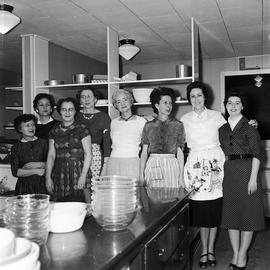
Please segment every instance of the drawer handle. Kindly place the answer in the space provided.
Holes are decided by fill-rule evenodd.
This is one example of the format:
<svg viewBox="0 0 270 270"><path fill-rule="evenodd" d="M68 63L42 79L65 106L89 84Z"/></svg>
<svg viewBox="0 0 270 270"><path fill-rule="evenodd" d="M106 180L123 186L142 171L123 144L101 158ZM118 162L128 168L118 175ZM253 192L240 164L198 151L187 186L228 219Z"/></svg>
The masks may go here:
<svg viewBox="0 0 270 270"><path fill-rule="evenodd" d="M185 254L183 253L181 253L179 257L179 261L183 261L185 258Z"/></svg>
<svg viewBox="0 0 270 270"><path fill-rule="evenodd" d="M163 254L164 256L165 250L164 248L163 248L159 250L158 251L158 255L160 258Z"/></svg>
<svg viewBox="0 0 270 270"><path fill-rule="evenodd" d="M184 230L185 229L185 225L180 225L178 228L179 233L180 232Z"/></svg>

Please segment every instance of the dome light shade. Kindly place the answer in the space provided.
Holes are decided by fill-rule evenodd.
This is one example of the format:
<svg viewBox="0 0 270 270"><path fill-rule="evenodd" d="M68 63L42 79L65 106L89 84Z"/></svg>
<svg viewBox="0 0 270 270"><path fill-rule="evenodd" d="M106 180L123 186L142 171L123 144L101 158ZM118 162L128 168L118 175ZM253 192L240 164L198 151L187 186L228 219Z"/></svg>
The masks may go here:
<svg viewBox="0 0 270 270"><path fill-rule="evenodd" d="M15 27L15 26L19 24L21 20L19 17L11 13L13 9L13 7L9 5L7 5L3 4L5 5L0 5L0 32L1 34L5 34Z"/></svg>
<svg viewBox="0 0 270 270"><path fill-rule="evenodd" d="M120 55L127 60L131 60L140 50L141 49L137 47L133 44L135 44L135 40L129 39L123 39L125 40L120 40L119 43L120 43L119 52Z"/></svg>

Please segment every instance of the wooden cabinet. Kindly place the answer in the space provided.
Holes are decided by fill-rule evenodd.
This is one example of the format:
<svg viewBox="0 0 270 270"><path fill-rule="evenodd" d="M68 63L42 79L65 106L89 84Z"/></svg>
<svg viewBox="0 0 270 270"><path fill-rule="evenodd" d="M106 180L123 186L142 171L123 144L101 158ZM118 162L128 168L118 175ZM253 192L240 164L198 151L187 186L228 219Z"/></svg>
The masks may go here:
<svg viewBox="0 0 270 270"><path fill-rule="evenodd" d="M188 227L189 217L188 204L186 204L179 213L175 215L172 219L155 234L145 246L144 269L147 270L156 269L154 270L165 269L176 269L180 270L189 268L189 231Z"/></svg>

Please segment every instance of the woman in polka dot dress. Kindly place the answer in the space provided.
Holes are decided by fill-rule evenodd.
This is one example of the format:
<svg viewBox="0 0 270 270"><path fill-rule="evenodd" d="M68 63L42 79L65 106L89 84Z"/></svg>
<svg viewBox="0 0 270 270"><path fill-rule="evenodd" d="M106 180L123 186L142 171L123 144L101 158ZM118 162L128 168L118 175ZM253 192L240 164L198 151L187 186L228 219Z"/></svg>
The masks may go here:
<svg viewBox="0 0 270 270"><path fill-rule="evenodd" d="M247 261L247 252L251 242L254 231L263 230L265 225L264 220L262 192L261 184L258 180L258 174L261 156L260 137L256 129L248 124L248 120L241 114L246 105L246 99L239 91L235 90L228 93L225 98L224 104L229 115L228 122L219 129L219 137L222 148L226 156L226 160L224 164L223 199L223 210L221 227L229 230L229 235L233 252L233 257L229 267L232 269L245 269Z"/></svg>

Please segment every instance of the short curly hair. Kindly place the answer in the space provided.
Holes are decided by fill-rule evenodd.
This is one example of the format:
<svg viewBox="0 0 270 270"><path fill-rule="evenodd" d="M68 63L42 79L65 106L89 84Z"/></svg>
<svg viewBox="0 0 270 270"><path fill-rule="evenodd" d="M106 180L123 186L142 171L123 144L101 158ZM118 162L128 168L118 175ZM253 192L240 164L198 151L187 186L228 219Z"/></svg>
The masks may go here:
<svg viewBox="0 0 270 270"><path fill-rule="evenodd" d="M21 130L21 125L22 123L26 123L32 121L37 125L37 117L36 119L35 115L31 114L22 114L20 115L14 119L13 123L14 123L15 130L20 134L21 134L20 128Z"/></svg>
<svg viewBox="0 0 270 270"><path fill-rule="evenodd" d="M166 87L157 87L159 88L154 88L150 95L150 99L151 105L153 109L154 113L158 114L158 111L155 105L158 104L159 104L160 101L162 96L170 96L172 100L172 105L176 104L175 103L176 99L175 91L173 89Z"/></svg>
<svg viewBox="0 0 270 270"><path fill-rule="evenodd" d="M208 91L207 87L204 83L197 81L195 81L191 83L187 86L186 93L186 95L189 103L191 104L190 95L191 91L195 88L197 88L201 89L206 103L208 96Z"/></svg>
<svg viewBox="0 0 270 270"><path fill-rule="evenodd" d="M225 108L229 98L232 97L239 97L241 101L243 108L244 109L246 108L248 104L248 100L246 95L239 89L230 89L230 90L226 92L225 96L224 101L223 103Z"/></svg>
<svg viewBox="0 0 270 270"><path fill-rule="evenodd" d="M58 113L61 115L61 108L63 103L66 102L71 102L74 106L76 113L76 114L78 113L80 108L75 98L69 97L61 99L57 102L57 106L56 108Z"/></svg>
<svg viewBox="0 0 270 270"><path fill-rule="evenodd" d="M127 90L123 89L120 89L116 91L112 94L112 102L113 106L117 109L116 105L116 101L117 97L121 94L124 94L130 101L132 105L134 102L134 98L131 92Z"/></svg>
<svg viewBox="0 0 270 270"><path fill-rule="evenodd" d="M39 93L41 94L37 94L34 99L33 103L33 107L35 111L36 110L38 105L39 100L43 99L43 98L48 100L52 109L54 109L55 105L55 101L53 96L49 94L45 93Z"/></svg>

